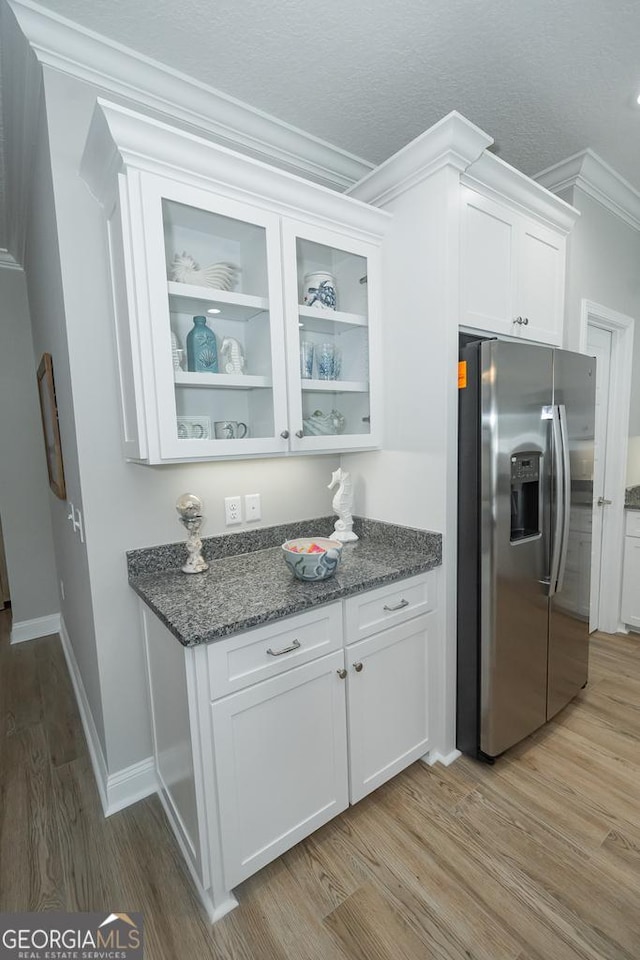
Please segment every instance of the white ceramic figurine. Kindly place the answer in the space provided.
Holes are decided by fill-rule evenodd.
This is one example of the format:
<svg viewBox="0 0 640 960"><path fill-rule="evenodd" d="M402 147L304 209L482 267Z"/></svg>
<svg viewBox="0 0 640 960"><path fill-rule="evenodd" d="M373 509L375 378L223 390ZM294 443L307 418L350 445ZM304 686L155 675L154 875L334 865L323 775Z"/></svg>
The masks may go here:
<svg viewBox="0 0 640 960"><path fill-rule="evenodd" d="M332 475L331 481L327 488L331 490L337 483L338 489L333 497L332 506L334 511L338 516L335 525L334 539L343 542L355 541L359 539L352 529L353 523L352 509L353 505L353 492L350 474L339 467Z"/></svg>

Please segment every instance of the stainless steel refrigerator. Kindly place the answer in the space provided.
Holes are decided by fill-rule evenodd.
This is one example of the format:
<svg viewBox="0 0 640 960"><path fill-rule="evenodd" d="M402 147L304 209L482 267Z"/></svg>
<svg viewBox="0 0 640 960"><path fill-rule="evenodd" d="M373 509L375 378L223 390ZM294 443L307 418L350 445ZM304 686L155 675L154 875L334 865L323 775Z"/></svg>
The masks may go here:
<svg viewBox="0 0 640 960"><path fill-rule="evenodd" d="M582 549L578 558L572 554L572 528L579 513L590 519L593 491L593 452L596 364L591 357L551 348L508 341L482 340L460 346L459 467L457 746L461 751L491 760L544 724L567 704L588 681L588 614L575 601L575 576L566 571L581 562L581 580L588 583L589 551Z"/></svg>

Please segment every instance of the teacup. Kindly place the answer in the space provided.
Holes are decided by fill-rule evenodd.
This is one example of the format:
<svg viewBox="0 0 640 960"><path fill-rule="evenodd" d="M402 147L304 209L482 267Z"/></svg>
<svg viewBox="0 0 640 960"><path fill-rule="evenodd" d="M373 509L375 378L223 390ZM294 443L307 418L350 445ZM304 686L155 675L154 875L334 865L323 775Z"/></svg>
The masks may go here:
<svg viewBox="0 0 640 960"><path fill-rule="evenodd" d="M240 439L247 436L248 430L246 423L236 421L216 421L214 424L214 434L217 439Z"/></svg>

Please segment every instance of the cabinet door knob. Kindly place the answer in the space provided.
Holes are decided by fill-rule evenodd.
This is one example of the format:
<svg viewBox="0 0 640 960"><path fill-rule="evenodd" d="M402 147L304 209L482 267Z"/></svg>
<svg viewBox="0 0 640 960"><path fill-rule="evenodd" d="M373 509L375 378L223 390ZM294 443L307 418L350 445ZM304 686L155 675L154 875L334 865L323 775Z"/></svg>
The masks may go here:
<svg viewBox="0 0 640 960"><path fill-rule="evenodd" d="M283 430L280 435L285 440L289 438L290 434L288 430Z"/></svg>
<svg viewBox="0 0 640 960"><path fill-rule="evenodd" d="M524 321L523 317L519 316L515 318L514 319L512 323L521 325L525 322Z"/></svg>
<svg viewBox="0 0 640 960"><path fill-rule="evenodd" d="M302 429L300 429L295 432L295 436L300 439L303 438L304 434Z"/></svg>
<svg viewBox="0 0 640 960"><path fill-rule="evenodd" d="M339 677L344 680L346 678L347 674L347 670L343 668L341 668L336 671Z"/></svg>
<svg viewBox="0 0 640 960"><path fill-rule="evenodd" d="M529 320L528 317L525 317L523 320L524 325L528 325L529 324Z"/></svg>
<svg viewBox="0 0 640 960"><path fill-rule="evenodd" d="M361 672L363 669L363 663L361 662L357 662L353 665L356 672Z"/></svg>

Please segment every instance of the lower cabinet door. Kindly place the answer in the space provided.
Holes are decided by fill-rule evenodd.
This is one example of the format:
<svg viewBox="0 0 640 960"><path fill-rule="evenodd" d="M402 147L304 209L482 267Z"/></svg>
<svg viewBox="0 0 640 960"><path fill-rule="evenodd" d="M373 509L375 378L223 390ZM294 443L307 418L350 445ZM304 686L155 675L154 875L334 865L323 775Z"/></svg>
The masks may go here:
<svg viewBox="0 0 640 960"><path fill-rule="evenodd" d="M435 615L426 615L391 628L347 648L348 692L349 705L348 722L350 753L350 800L356 802L426 753L429 745L428 700L428 653L431 631L436 629L437 621Z"/></svg>
<svg viewBox="0 0 640 960"><path fill-rule="evenodd" d="M621 618L623 622L633 627L640 628L640 537L634 537L626 536L624 543L623 579L621 609Z"/></svg>
<svg viewBox="0 0 640 960"><path fill-rule="evenodd" d="M346 682L339 675L344 663L344 654L341 650L212 703L212 725L225 879L227 886L232 888L348 807L348 789L346 723Z"/></svg>

